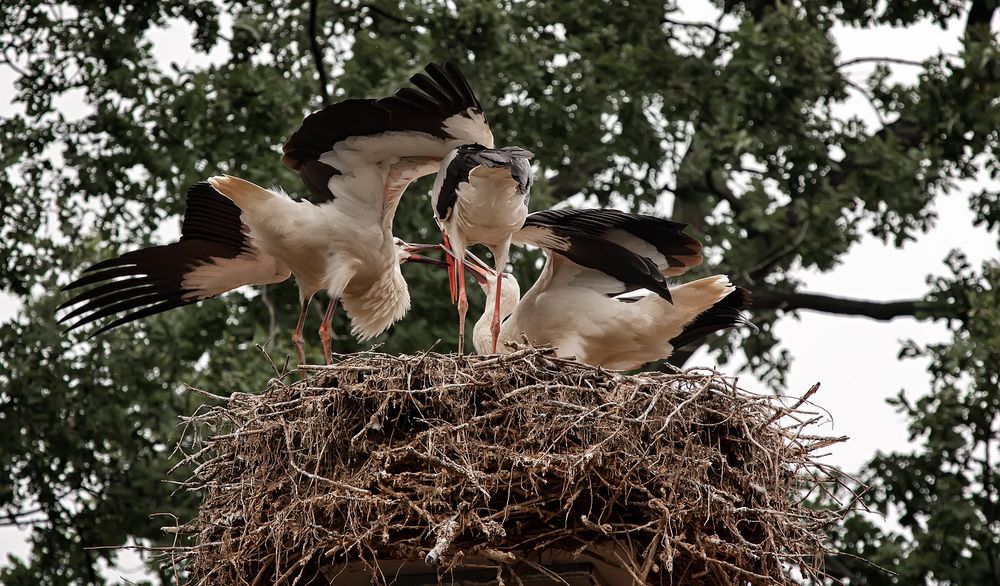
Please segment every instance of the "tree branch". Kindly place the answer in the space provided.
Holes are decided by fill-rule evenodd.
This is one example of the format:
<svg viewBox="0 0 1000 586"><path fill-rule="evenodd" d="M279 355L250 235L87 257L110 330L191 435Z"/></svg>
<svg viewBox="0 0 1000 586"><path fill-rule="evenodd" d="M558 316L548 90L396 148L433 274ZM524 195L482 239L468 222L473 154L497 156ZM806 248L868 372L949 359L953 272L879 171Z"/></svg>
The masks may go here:
<svg viewBox="0 0 1000 586"><path fill-rule="evenodd" d="M14 71L23 77L27 77L29 74L23 69L12 59L7 55L7 48L5 47L2 52L3 56L3 59L0 59L0 64L4 64L10 67Z"/></svg>
<svg viewBox="0 0 1000 586"><path fill-rule="evenodd" d="M323 59L323 55L317 34L317 8L318 0L309 0L309 26L310 48L319 77L320 95L324 105L330 104L330 96L328 90L328 80Z"/></svg>
<svg viewBox="0 0 1000 586"><path fill-rule="evenodd" d="M661 18L661 24L669 24L674 26L705 29L713 31L718 35L723 34L727 34L727 31L722 31L720 27L714 24L707 22L679 21L665 16Z"/></svg>
<svg viewBox="0 0 1000 586"><path fill-rule="evenodd" d="M891 57L860 57L837 64L837 68L843 68L857 64L873 62L880 63L886 63L924 67L923 63L918 61Z"/></svg>
<svg viewBox="0 0 1000 586"><path fill-rule="evenodd" d="M777 310L788 311L804 309L833 314L868 317L876 320L887 321L898 317L928 314L933 317L946 317L946 306L930 303L920 299L883 302L839 297L818 294L772 290L757 286L753 291L753 309Z"/></svg>

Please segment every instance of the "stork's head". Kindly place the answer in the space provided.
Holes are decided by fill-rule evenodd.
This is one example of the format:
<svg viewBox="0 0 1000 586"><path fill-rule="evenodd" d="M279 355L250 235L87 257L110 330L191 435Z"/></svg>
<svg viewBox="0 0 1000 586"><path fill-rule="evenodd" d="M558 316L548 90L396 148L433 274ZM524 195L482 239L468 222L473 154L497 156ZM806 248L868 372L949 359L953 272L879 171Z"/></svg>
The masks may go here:
<svg viewBox="0 0 1000 586"><path fill-rule="evenodd" d="M447 263L441 260L428 257L418 253L434 250L440 250L440 245L434 244L410 244L397 237L393 237L396 250L396 254L399 264L410 262L429 264L447 267Z"/></svg>
<svg viewBox="0 0 1000 586"><path fill-rule="evenodd" d="M485 265L482 261L467 252L467 259L470 255L474 260L467 260L466 265L486 294L485 310L474 326L473 333L473 343L478 353L483 354L493 352L493 340L491 327L496 306L497 284L497 273ZM513 314L520 300L520 289L517 281L511 273L503 273L502 283L499 289L500 293L499 313L501 321Z"/></svg>
<svg viewBox="0 0 1000 586"><path fill-rule="evenodd" d="M487 312L491 313L494 306L496 286L496 272L483 261L467 250L465 266L476 280L487 296ZM500 306L501 317L505 317L512 312L520 300L521 295L519 285L513 274L504 272L502 280Z"/></svg>

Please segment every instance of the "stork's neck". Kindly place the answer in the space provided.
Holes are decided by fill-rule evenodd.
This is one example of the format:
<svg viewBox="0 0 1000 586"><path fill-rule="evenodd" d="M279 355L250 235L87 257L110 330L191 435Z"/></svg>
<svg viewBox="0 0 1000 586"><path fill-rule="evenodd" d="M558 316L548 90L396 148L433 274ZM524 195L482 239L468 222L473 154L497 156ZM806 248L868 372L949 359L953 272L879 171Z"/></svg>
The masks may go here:
<svg viewBox="0 0 1000 586"><path fill-rule="evenodd" d="M485 310L483 314L476 323L473 332L473 342L478 354L492 353L492 342L491 325L496 305L497 286L495 278L493 278L487 294ZM514 312L520 300L520 286L511 274L505 274L501 283L500 317L503 321ZM505 338L507 328L502 326L500 337L501 343ZM503 351L498 343L498 351Z"/></svg>

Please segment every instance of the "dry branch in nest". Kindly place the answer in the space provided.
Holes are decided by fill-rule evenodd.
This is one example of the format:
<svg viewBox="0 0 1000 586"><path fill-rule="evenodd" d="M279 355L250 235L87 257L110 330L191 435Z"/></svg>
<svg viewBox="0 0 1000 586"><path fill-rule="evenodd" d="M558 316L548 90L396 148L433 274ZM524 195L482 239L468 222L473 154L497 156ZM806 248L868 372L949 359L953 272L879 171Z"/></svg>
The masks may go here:
<svg viewBox="0 0 1000 586"><path fill-rule="evenodd" d="M474 559L515 576L521 568L538 568L543 555L558 552L608 563L636 584L793 584L792 576L818 577L824 555L823 527L839 519L842 512L808 508L802 496L829 481L813 452L840 440L806 435L802 430L813 416L774 398L749 394L711 370L623 375L556 358L543 349L526 349L502 356L393 356L375 353L352 354L292 385L273 379L263 394L236 393L222 405L204 407L186 421L184 445L193 474L181 486L204 495L198 518L174 530L190 541L172 554L189 584L299 584L348 562L365 565L377 580L390 580L379 571L379 560L423 561L443 571Z"/></svg>

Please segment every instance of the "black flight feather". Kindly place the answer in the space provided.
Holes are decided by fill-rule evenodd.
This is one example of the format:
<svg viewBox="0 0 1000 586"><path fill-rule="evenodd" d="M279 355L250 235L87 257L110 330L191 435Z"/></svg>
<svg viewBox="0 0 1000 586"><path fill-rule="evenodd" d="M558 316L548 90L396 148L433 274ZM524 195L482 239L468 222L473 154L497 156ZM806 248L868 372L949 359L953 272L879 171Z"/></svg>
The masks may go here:
<svg viewBox="0 0 1000 586"><path fill-rule="evenodd" d="M741 287L737 287L734 291L722 299L710 308L700 314L692 321L685 325L681 333L670 341L671 346L676 349L701 340L711 334L722 330L744 324L754 325L740 312L749 308L752 304L752 297L750 291Z"/></svg>
<svg viewBox="0 0 1000 586"><path fill-rule="evenodd" d="M670 267L688 267L700 264L702 245L697 239L682 232L687 225L649 215L628 213L612 209L559 209L541 211L530 214L526 220L525 227L534 226L556 228L566 231L577 231L607 238L612 237L613 231L620 230L644 241L652 246L665 257Z"/></svg>
<svg viewBox="0 0 1000 586"><path fill-rule="evenodd" d="M82 276L63 288L67 291L95 285L61 304L56 311L78 306L60 318L60 324L76 318L80 318L68 326L68 331L123 312L129 312L94 332L92 336L131 321L183 305L200 301L202 297L186 295L190 293L182 284L188 272L214 258L234 258L251 249L238 207L206 183L197 183L189 189L186 196L186 208L179 241L172 244L150 247L125 253L117 257L99 262L84 270Z"/></svg>
<svg viewBox="0 0 1000 586"><path fill-rule="evenodd" d="M328 165L319 173L315 166L323 154L334 149L336 144L354 136L372 136L388 132L408 132L421 133L445 140L453 138L443 127L447 119L471 109L481 114L483 109L467 81L456 66L449 64L444 67L431 63L425 67L425 73L418 73L410 78L411 87L400 88L394 95L378 99L348 99L328 106L307 116L282 147L282 162L288 167L300 173L307 188L322 201L331 201L336 196L329 189L329 178L342 171Z"/></svg>

